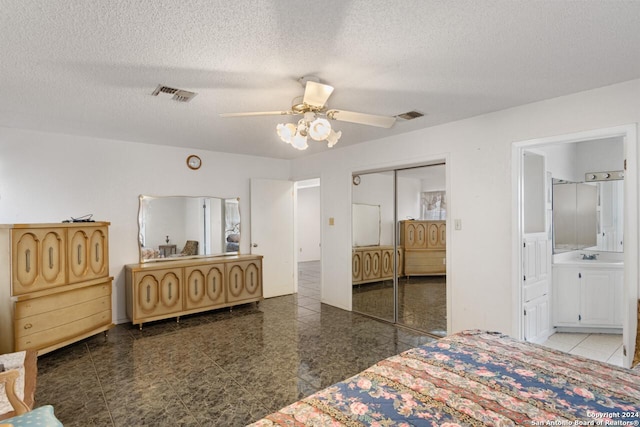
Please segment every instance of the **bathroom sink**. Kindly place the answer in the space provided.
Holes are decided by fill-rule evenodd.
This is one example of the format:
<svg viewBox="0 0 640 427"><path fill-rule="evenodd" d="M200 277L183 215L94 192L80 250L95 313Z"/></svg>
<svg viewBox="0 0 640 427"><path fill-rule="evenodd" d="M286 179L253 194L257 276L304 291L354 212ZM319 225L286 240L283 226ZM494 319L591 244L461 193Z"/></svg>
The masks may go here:
<svg viewBox="0 0 640 427"><path fill-rule="evenodd" d="M591 265L595 268L600 267L604 268L609 267L614 267L623 266L624 264L623 254L621 253L606 252L602 253L595 253L579 251L574 251L558 254L554 254L553 259L553 264L566 264Z"/></svg>

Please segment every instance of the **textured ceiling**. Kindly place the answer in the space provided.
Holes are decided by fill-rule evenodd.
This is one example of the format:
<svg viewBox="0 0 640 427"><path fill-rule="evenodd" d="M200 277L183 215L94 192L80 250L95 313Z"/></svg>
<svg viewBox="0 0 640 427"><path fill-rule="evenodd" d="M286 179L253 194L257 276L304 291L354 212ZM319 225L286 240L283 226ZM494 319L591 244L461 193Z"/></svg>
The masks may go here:
<svg viewBox="0 0 640 427"><path fill-rule="evenodd" d="M315 75L336 88L328 103L330 107L375 114L394 115L416 109L427 116L408 122L397 122L391 130L334 121L334 128L344 131L341 141L332 149L540 100L629 80L640 77L640 1L532 1L338 0L312 1L290 0L165 0L149 1L111 0L0 0L0 126L21 128L289 159L329 149L317 142L306 152L300 152L278 140L274 128L284 117L219 118L218 113L289 109L292 99L304 93L296 79L304 75ZM159 83L199 93L190 103L178 103L167 97L150 95Z"/></svg>

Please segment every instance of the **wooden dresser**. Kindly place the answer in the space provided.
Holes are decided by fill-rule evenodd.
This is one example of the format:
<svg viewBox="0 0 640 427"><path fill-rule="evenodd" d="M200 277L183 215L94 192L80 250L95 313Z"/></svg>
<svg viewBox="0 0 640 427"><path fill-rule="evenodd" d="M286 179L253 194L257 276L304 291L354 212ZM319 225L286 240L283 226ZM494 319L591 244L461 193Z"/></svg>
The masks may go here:
<svg viewBox="0 0 640 427"><path fill-rule="evenodd" d="M370 246L354 247L352 250L352 284L354 285L379 281L384 280L393 279L393 273L394 247L390 245L388 246ZM402 248L398 248L397 258L398 262L398 276L402 276L403 254Z"/></svg>
<svg viewBox="0 0 640 427"><path fill-rule="evenodd" d="M400 244L404 250L404 274L408 276L415 275L442 275L446 274L446 221L410 220L400 221Z"/></svg>
<svg viewBox="0 0 640 427"><path fill-rule="evenodd" d="M180 316L214 309L252 302L258 302L263 299L262 282L262 256L253 255L225 256L126 265L126 286L127 314L132 323L142 326L145 322L175 317L178 321Z"/></svg>
<svg viewBox="0 0 640 427"><path fill-rule="evenodd" d="M2 268L0 275L0 354L31 349L43 354L113 327L111 295L113 277L109 277L108 222L33 224L0 225L0 264Z"/></svg>

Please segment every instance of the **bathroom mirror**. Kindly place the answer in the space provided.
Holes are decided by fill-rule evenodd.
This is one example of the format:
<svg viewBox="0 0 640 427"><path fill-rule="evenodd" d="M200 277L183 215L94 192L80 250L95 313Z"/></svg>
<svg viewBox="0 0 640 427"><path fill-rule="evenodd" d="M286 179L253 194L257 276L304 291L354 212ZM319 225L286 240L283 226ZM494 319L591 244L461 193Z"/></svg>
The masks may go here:
<svg viewBox="0 0 640 427"><path fill-rule="evenodd" d="M614 180L594 182L568 182L554 179L553 186L553 222L554 254L574 250L589 250L615 252L623 252L623 180Z"/></svg>
<svg viewBox="0 0 640 427"><path fill-rule="evenodd" d="M161 197L140 195L139 200L139 236L140 262L148 262L178 259L188 257L234 254L239 252L240 236L240 223L239 198L227 199L212 197L171 196Z"/></svg>

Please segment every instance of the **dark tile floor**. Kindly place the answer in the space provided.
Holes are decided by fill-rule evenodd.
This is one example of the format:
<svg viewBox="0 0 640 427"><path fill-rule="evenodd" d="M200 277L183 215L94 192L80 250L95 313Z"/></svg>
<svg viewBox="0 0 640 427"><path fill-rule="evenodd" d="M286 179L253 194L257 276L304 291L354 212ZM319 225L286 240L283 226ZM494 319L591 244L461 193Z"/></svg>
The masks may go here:
<svg viewBox="0 0 640 427"><path fill-rule="evenodd" d="M437 336L445 336L447 327L446 310L446 276L414 276L399 278L398 307L398 323ZM352 305L354 311L387 320L393 321L394 313L393 284L392 279L378 282L357 285L353 286L353 294Z"/></svg>
<svg viewBox="0 0 640 427"><path fill-rule="evenodd" d="M170 320L146 324L141 332L130 324L119 325L110 332L107 339L100 335L39 357L36 405L52 404L59 419L67 426L242 426L333 383L349 377L382 359L431 340L427 336L320 303L319 262L300 263L298 294L264 300L258 307L252 304L181 318L180 323Z"/></svg>

